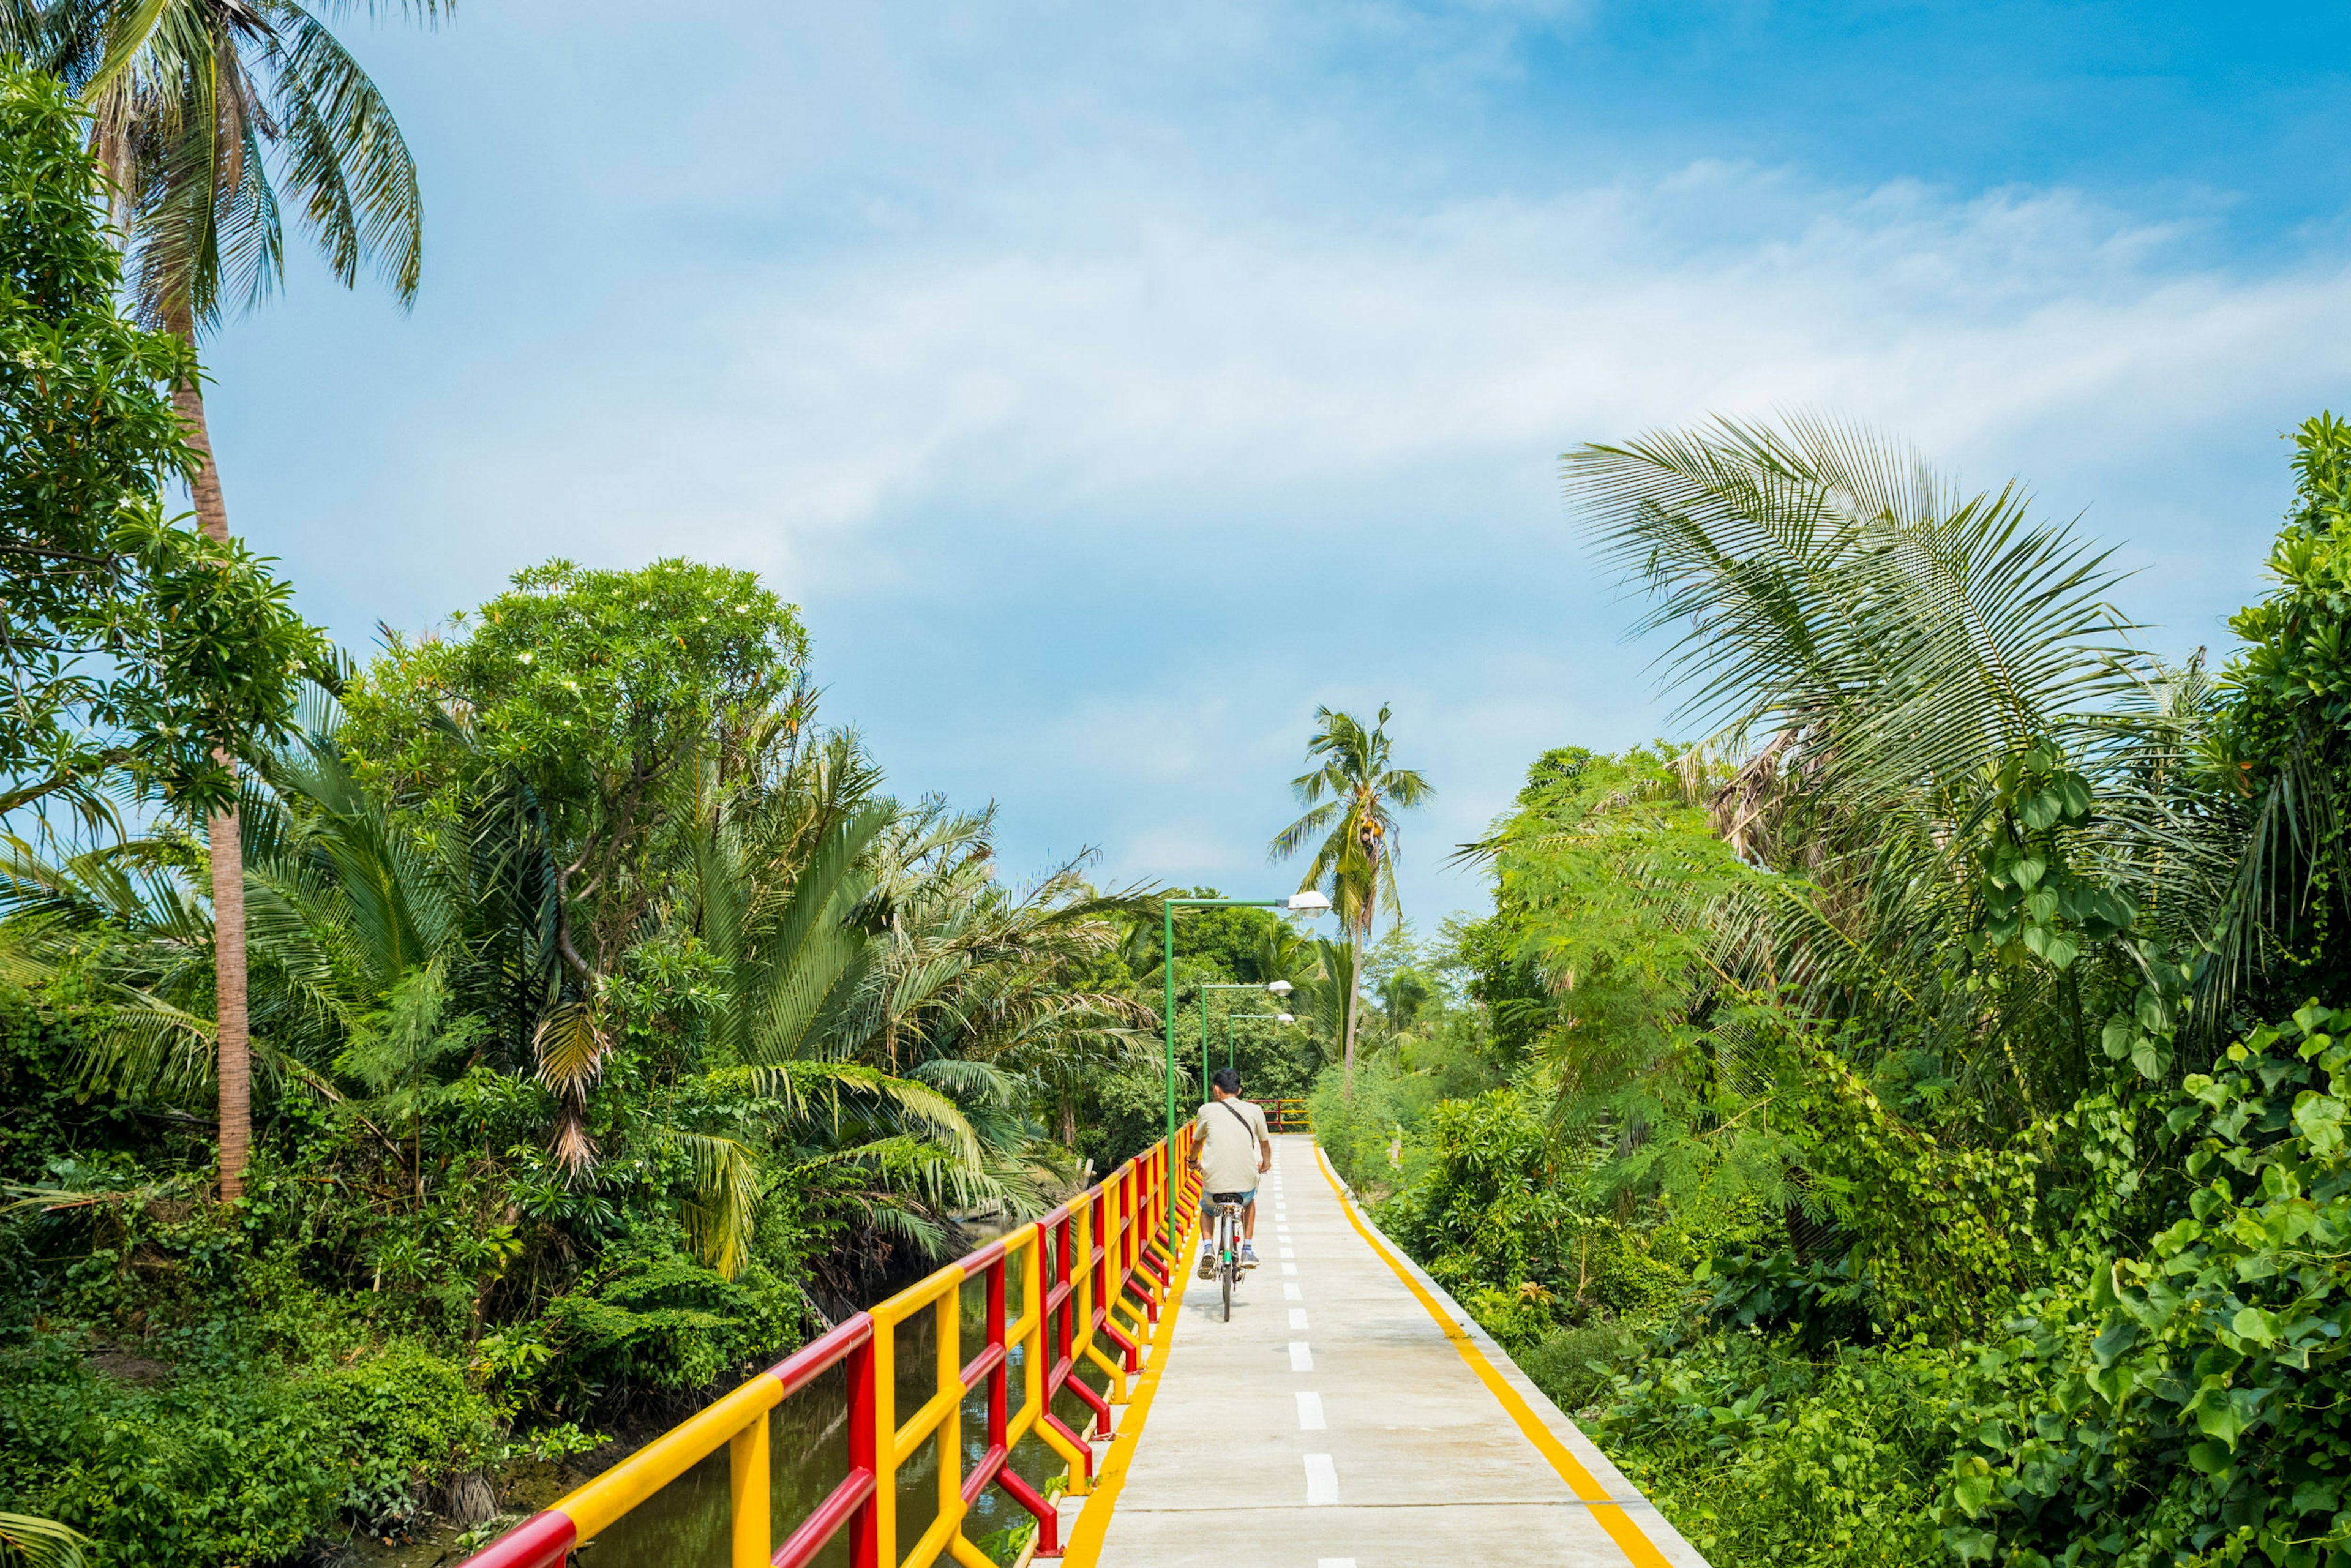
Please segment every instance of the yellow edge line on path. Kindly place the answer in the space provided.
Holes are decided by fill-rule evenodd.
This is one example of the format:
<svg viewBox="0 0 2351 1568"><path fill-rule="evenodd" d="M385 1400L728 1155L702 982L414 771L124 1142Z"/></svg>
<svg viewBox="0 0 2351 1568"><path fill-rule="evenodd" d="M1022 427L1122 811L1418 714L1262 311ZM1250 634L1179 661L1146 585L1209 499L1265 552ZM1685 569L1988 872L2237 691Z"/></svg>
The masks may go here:
<svg viewBox="0 0 2351 1568"><path fill-rule="evenodd" d="M1176 1267L1175 1285L1162 1307L1161 1318L1152 1340L1152 1355L1130 1393L1125 1415L1114 1433L1109 1453L1072 1530L1061 1561L1064 1568L1095 1568L1111 1519L1166 1363L1183 1296L1193 1271L1187 1267ZM1180 1243L1174 1255L1180 1265L1189 1249Z"/></svg>
<svg viewBox="0 0 2351 1568"><path fill-rule="evenodd" d="M1472 1371L1501 1404L1528 1440L1541 1452L1577 1497L1590 1504L1588 1511L1637 1568L1670 1568L1670 1563L1583 1465L1535 1414L1517 1390L1507 1382L1464 1329L1437 1302L1360 1217L1318 1144L1315 1156L1351 1224L1426 1309Z"/></svg>

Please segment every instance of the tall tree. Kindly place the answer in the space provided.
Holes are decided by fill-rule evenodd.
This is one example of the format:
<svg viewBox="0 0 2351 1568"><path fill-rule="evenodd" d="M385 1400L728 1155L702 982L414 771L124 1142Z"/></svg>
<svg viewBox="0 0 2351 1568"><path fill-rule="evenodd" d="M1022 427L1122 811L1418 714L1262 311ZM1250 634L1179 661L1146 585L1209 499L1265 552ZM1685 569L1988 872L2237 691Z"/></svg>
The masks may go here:
<svg viewBox="0 0 2351 1568"><path fill-rule="evenodd" d="M350 287L363 265L375 268L404 306L413 303L421 273L422 212L413 163L382 95L331 32L295 0L34 0L0 9L0 46L78 88L91 116L91 152L112 186L115 222L128 249L130 283L143 318L189 344L219 324L225 305L255 306L283 280L280 184L295 198L298 222L310 233L337 278ZM225 1200L238 1197L250 1139L243 853L235 801L207 816L215 927L221 1191ZM229 526L193 356L172 398L197 463L189 479L200 528L216 543L227 540ZM431 20L442 0L407 0L402 8Z"/></svg>
<svg viewBox="0 0 2351 1568"><path fill-rule="evenodd" d="M1392 767L1391 743L1384 728L1393 710L1384 704L1369 729L1352 715L1319 706L1316 731L1306 747L1311 768L1292 782L1304 812L1271 841L1270 859L1291 857L1320 835L1299 891L1322 887L1348 935L1352 976L1361 974L1364 950L1375 915L1382 907L1401 918L1394 874L1399 838L1395 812L1417 807L1436 792L1418 771ZM1346 1083L1352 1087L1361 987L1351 978L1345 1000L1343 1051Z"/></svg>

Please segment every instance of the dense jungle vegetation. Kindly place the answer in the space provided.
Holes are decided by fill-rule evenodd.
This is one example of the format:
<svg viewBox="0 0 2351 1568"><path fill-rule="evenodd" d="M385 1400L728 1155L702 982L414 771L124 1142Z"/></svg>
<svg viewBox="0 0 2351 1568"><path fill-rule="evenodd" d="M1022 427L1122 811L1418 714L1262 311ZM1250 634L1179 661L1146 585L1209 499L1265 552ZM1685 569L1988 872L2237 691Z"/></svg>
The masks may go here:
<svg viewBox="0 0 2351 1568"><path fill-rule="evenodd" d="M1436 1007L1314 1108L1326 1146L1398 1236L1717 1563L2323 1564L2351 1559L2345 1343L2351 1227L2351 1017L2346 986L2346 616L2351 601L2351 428L2323 413L2294 434L2294 501L2226 658L2168 664L2137 650L2102 555L2066 528L2035 521L2020 489L1964 495L1902 452L1824 423L1713 427L1569 455L1570 502L1650 603L1641 630L1669 633L1665 678L1703 744L1543 754L1510 814L1467 852L1493 870L1493 910L1435 944Z"/></svg>

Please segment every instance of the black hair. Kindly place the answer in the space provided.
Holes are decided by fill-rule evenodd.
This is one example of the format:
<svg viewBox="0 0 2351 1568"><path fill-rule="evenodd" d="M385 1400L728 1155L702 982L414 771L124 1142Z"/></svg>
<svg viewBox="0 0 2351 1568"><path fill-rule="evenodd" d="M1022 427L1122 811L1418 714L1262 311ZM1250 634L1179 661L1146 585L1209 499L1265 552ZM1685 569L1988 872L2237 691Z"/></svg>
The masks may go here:
<svg viewBox="0 0 2351 1568"><path fill-rule="evenodd" d="M1241 1086L1240 1077L1237 1070L1229 1067L1215 1071L1211 1080L1213 1086L1229 1095L1238 1095Z"/></svg>

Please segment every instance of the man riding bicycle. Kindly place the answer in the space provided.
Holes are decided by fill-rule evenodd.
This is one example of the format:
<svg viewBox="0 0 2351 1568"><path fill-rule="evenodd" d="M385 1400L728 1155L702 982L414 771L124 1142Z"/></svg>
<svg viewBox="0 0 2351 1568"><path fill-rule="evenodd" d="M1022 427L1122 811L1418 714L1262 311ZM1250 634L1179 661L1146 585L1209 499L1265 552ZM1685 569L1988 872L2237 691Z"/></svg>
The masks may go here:
<svg viewBox="0 0 2351 1568"><path fill-rule="evenodd" d="M1217 1207L1229 1202L1241 1207L1243 1242L1239 1265L1245 1269L1258 1266L1252 1244L1258 1178L1270 1167L1273 1149L1261 1108L1239 1098L1240 1078L1233 1068L1217 1071L1211 1081L1211 1100L1200 1107L1195 1121L1194 1166L1202 1172L1201 1211L1204 1244L1197 1270L1200 1279L1212 1278L1216 1268L1213 1231Z"/></svg>

